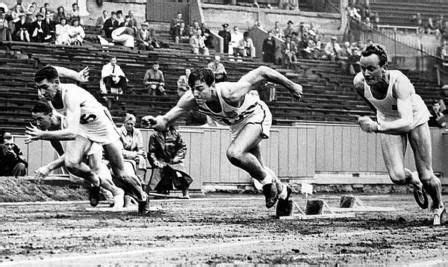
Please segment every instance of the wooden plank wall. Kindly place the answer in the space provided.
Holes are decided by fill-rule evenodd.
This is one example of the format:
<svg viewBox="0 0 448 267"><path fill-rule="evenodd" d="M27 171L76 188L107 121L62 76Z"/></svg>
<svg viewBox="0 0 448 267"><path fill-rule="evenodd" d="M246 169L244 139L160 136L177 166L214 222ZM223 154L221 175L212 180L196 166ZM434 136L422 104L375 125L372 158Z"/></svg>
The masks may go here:
<svg viewBox="0 0 448 267"><path fill-rule="evenodd" d="M363 133L357 125L306 123L291 127L272 127L270 139L262 142L262 154L265 164L278 173L280 177L294 179L305 177L313 177L316 172L379 173L386 173L381 152L379 135ZM231 141L229 132L227 128L182 127L179 130L187 146L186 168L195 179L192 188L199 189L203 183L242 184L251 182L248 174L231 165L226 156L226 150ZM48 142L38 141L25 146L23 136L15 136L15 141L29 160L29 174L31 175L34 170L54 159L56 155ZM448 148L448 135L443 135L441 129L431 128L433 148L433 162L434 170L440 172L447 176L448 172L448 164L446 164L446 152ZM406 166L413 170L415 169L410 147L408 146L406 161ZM145 144L147 144L152 130L142 130Z"/></svg>

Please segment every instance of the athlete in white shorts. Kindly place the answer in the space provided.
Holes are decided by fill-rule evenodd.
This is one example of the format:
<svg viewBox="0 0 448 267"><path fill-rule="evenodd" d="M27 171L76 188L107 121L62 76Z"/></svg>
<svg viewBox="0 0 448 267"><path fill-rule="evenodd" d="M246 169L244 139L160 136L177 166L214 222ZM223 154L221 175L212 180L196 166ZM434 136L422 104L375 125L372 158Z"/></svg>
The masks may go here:
<svg viewBox="0 0 448 267"><path fill-rule="evenodd" d="M373 121L369 116L359 117L358 122L365 132L375 132L380 134L383 155L386 167L392 182L403 185L410 184L414 186L414 195L419 205L423 208L428 208L428 202L424 190L432 197L432 209L434 213L433 225L440 225L445 209L442 200L442 190L440 180L434 175L432 167L431 137L428 122L430 114L425 104L421 98L415 91L414 87L408 78L398 70L387 70L386 65L388 57L383 47L379 45L374 44L368 46L364 49L360 60L362 72L357 74L354 80L354 86L357 91L376 112L377 121ZM413 151L418 174L413 173L404 167L404 158L408 139Z"/></svg>
<svg viewBox="0 0 448 267"><path fill-rule="evenodd" d="M94 173L96 173L101 181L101 187L110 192L111 192L114 197L114 208L122 208L124 203L124 192L113 183L111 174L109 170L102 160L102 146L96 143L92 143L90 150L86 154L84 160L87 163ZM33 107L32 112L33 124L41 130L60 130L66 127L65 119L63 115L53 111L51 106L45 102L39 102ZM60 161L54 161L36 170L36 177L43 178L47 176L51 171L64 166L64 159L60 158ZM55 140L51 140L51 144L58 154L61 158L64 155L64 150L60 141ZM95 202L90 205L95 206L99 203ZM66 142L77 142L75 140Z"/></svg>
<svg viewBox="0 0 448 267"><path fill-rule="evenodd" d="M124 168L124 162L121 151L121 146L118 133L107 109L103 106L87 91L73 84L64 84L60 83L59 76L79 80L79 73L65 68L49 66L46 66L38 71L35 75L36 86L39 93L39 97L49 102L53 108L66 117L67 125L66 129L54 131L44 131L40 130L34 126L27 127L26 134L30 136L30 140L76 140L76 142L68 142L64 156L64 165L69 171L78 176L88 178L93 185L92 190L94 195L99 199L99 191L100 181L97 176L87 165L83 163L83 159L93 143L97 143L102 145L106 153L107 158L110 162L114 173L119 181L123 183L121 186L126 192L132 193L139 202L139 214L146 213L148 207L146 202L147 197L143 190L138 178L126 172Z"/></svg>
<svg viewBox="0 0 448 267"><path fill-rule="evenodd" d="M196 110L209 116L220 123L230 126L232 137L232 141L227 151L227 156L232 164L246 171L263 185L263 192L265 196L267 208L271 208L280 199L277 208L283 209L292 190L280 182L274 173L263 164L261 157L259 144L262 139L268 138L272 119L271 114L265 103L248 92L264 81L270 81L285 86L296 98L300 98L302 94L302 86L291 81L278 72L270 68L262 66L246 74L237 82L224 82L216 84L213 72L206 68L194 70L190 75L188 82L192 90L185 93L174 108L164 115L155 117L147 116L143 118L153 128L162 130L181 116L191 110Z"/></svg>

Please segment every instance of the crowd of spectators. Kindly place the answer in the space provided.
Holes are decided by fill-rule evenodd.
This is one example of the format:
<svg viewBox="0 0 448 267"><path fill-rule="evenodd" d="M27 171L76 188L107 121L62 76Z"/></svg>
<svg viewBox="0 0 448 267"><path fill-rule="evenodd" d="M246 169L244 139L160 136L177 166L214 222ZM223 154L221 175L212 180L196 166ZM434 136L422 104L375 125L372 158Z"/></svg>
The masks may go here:
<svg viewBox="0 0 448 267"><path fill-rule="evenodd" d="M30 5L26 6L19 1L14 7L10 9L4 4L0 5L0 40L11 41L35 42L42 43L52 43L70 45L82 45L85 35L79 11L79 6L74 2L71 12L65 12L64 7L60 6L54 11L49 3L45 3L42 7L38 7L36 2L32 2Z"/></svg>
<svg viewBox="0 0 448 267"><path fill-rule="evenodd" d="M252 57L252 58L256 56L256 52L255 47L251 38L250 37L248 32L241 32L238 27L239 26L235 26L229 31L229 24L226 23L222 25L223 29L218 32L218 35L223 38L224 48L224 53L237 57Z"/></svg>
<svg viewBox="0 0 448 267"><path fill-rule="evenodd" d="M172 19L170 26L170 34L173 41L177 43L189 43L194 54L209 55L209 49L214 49L213 40L213 36L209 30L204 23L201 24L197 21L193 21L192 25L187 25L183 18L182 12L178 12L175 18Z"/></svg>

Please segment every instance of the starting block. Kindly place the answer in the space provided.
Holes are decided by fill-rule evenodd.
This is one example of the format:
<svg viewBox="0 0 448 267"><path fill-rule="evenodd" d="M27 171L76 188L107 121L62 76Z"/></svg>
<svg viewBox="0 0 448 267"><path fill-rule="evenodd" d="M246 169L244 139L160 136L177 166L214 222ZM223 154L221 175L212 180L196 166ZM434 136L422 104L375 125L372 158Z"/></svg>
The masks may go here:
<svg viewBox="0 0 448 267"><path fill-rule="evenodd" d="M396 209L392 207L377 207L365 206L360 199L352 195L345 195L341 197L339 208L331 208L326 201L322 199L308 199L308 194L312 194L312 185L308 184L302 184L301 194L303 192L306 196L305 208L303 210L296 201L290 200L281 209L277 208L276 217L282 220L303 220L322 219L345 218L355 217L356 213L371 212L386 212L395 211Z"/></svg>

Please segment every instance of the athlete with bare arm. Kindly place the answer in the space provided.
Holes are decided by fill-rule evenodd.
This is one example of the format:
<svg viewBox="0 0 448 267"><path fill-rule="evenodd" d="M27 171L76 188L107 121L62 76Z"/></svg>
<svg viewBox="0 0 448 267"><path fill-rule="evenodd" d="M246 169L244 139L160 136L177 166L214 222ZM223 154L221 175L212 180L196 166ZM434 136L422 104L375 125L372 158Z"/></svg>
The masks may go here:
<svg viewBox="0 0 448 267"><path fill-rule="evenodd" d="M263 192L265 196L267 209L273 207L279 198L277 209L283 209L287 205L291 190L288 186L282 184L273 172L263 164L260 151L260 141L269 137L272 117L267 105L257 97L248 93L263 82L268 81L282 85L288 89L294 97L300 99L302 92L302 86L293 82L278 72L268 67L262 66L244 75L238 82L229 82L215 83L215 77L211 70L204 68L195 70L190 74L188 83L192 89L182 96L177 105L164 115L155 117L147 116L143 118L152 128L164 129L182 115L194 109L212 118L220 123L230 126L232 141L227 150L227 156L232 164L246 171L263 185Z"/></svg>
<svg viewBox="0 0 448 267"><path fill-rule="evenodd" d="M139 202L139 214L146 213L147 203L146 204L147 197L143 190L138 178L125 172L119 137L109 111L103 106L88 92L82 88L74 84L64 84L60 82L59 77L65 77L78 80L81 74L72 70L60 67L46 66L38 71L35 75L35 80L39 95L39 97L49 102L54 109L66 117L66 128L60 130L50 131L43 131L34 126L27 127L26 134L30 136L30 140L75 140L75 142L68 142L64 156L64 165L69 171L78 176L87 178L92 184L92 195L98 198L99 194L100 179L97 176L83 161L84 157L94 142L102 145L106 153L106 157L110 161L114 174L123 185L118 185L123 188L126 192L132 193Z"/></svg>
<svg viewBox="0 0 448 267"><path fill-rule="evenodd" d="M423 100L415 91L414 87L408 78L399 70L387 70L387 53L381 45L371 44L364 49L360 60L362 72L358 73L354 79L354 86L357 91L376 112L377 121L373 121L369 116L363 116L358 119L361 129L366 132L380 133L382 151L387 171L393 183L404 185L409 184L414 186L414 195L418 204L423 208L428 208L428 203L425 191L432 197L432 209L434 213L433 225L440 225L446 212L442 198L442 189L440 180L435 176L432 167L432 156L431 137L428 122L430 114ZM415 162L417 169L417 173L413 173L404 167L404 158L408 140L414 153Z"/></svg>

